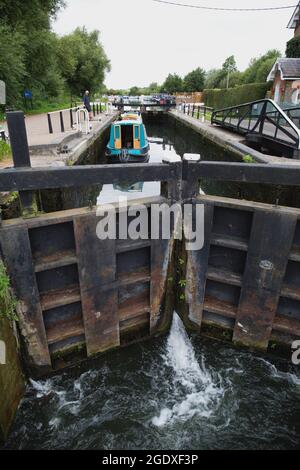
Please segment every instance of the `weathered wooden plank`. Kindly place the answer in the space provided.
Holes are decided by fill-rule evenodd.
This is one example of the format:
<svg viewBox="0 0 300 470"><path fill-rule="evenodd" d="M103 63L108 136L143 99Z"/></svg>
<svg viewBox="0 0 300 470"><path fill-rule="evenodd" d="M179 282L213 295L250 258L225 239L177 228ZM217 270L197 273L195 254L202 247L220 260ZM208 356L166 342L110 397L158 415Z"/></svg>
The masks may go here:
<svg viewBox="0 0 300 470"><path fill-rule="evenodd" d="M250 165L245 165L244 163L220 162L202 161L204 162L188 162L188 170L186 173L186 178L191 181L202 178L207 178L222 181L237 181L251 183L268 183L277 185L300 186L300 167L293 165L277 165L267 164L269 165L254 163Z"/></svg>
<svg viewBox="0 0 300 470"><path fill-rule="evenodd" d="M204 304L206 281L210 248L210 239L213 221L214 207L212 203L204 203L204 245L201 250L187 251L186 282L187 282L185 292L187 302L189 310L189 320L200 328L201 326Z"/></svg>
<svg viewBox="0 0 300 470"><path fill-rule="evenodd" d="M176 179L176 169L171 165L167 165L159 163L135 163L129 165L125 164L107 165L92 165L65 167L37 168L13 168L0 170L0 191L6 191L47 189L73 187L82 185L105 184L111 184L130 181L168 181Z"/></svg>
<svg viewBox="0 0 300 470"><path fill-rule="evenodd" d="M20 227L12 229L0 229L0 240L3 256L16 296L19 301L18 314L19 312L21 330L26 342L30 365L34 367L48 368L51 364L46 335L34 269L28 231L26 227Z"/></svg>
<svg viewBox="0 0 300 470"><path fill-rule="evenodd" d="M166 296L167 279L169 266L170 256L174 246L174 240L151 240L151 275L150 298L150 334L152 335L156 333L159 328L164 322L165 319L163 310Z"/></svg>
<svg viewBox="0 0 300 470"><path fill-rule="evenodd" d="M94 213L74 218L74 229L77 255L82 307L86 340L88 357L106 350L120 345L119 330L118 307L118 293L115 284L106 290L100 288L116 281L116 245L115 240L99 240L96 233L96 227L99 220Z"/></svg>
<svg viewBox="0 0 300 470"><path fill-rule="evenodd" d="M294 235L297 220L296 216L277 209L259 210L255 212L249 246L247 261L242 283L242 289L233 339L234 342L263 349L267 348L270 337L279 299L282 284Z"/></svg>

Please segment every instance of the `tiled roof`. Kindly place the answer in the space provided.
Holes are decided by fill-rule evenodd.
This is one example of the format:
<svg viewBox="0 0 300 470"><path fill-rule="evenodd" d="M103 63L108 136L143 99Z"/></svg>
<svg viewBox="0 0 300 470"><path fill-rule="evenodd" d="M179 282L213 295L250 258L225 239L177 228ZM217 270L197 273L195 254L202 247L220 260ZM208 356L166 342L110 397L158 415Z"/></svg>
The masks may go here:
<svg viewBox="0 0 300 470"><path fill-rule="evenodd" d="M282 79L300 79L300 58L281 58L276 61L267 79L269 81L274 79L277 69L281 70L281 75Z"/></svg>

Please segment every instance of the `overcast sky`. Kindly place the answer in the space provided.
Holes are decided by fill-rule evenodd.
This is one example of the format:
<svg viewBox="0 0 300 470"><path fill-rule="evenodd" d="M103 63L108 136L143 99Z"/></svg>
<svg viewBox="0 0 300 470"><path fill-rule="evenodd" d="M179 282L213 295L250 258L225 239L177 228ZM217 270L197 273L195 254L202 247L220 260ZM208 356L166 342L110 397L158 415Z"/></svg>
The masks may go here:
<svg viewBox="0 0 300 470"><path fill-rule="evenodd" d="M52 28L59 34L69 33L78 26L85 26L89 30L97 29L101 31L101 40L113 67L106 79L106 86L114 88L128 88L135 85L146 86L151 82L162 83L169 72L184 75L198 66L208 69L221 67L224 59L230 55L235 55L239 69L244 70L252 57L257 56L274 47L284 52L286 43L293 35L293 31L286 28L288 22L293 13L293 9L263 12L226 12L206 11L156 3L151 0L66 0L67 6L58 16ZM179 3L232 8L254 8L295 5L298 1L288 0L172 0Z"/></svg>

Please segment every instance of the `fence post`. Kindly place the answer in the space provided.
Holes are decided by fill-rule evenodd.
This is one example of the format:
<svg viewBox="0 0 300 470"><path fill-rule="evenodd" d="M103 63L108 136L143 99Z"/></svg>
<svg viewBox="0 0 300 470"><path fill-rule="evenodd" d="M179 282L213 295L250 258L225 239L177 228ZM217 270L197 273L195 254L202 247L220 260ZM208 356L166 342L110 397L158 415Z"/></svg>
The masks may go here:
<svg viewBox="0 0 300 470"><path fill-rule="evenodd" d="M200 117L200 106L198 106L197 117L198 121Z"/></svg>
<svg viewBox="0 0 300 470"><path fill-rule="evenodd" d="M27 136L25 124L24 113L20 111L16 111L12 112L7 112L7 120L14 165L15 168L22 167L31 167L30 157ZM35 191L31 191L19 191L19 195L21 204L23 217L32 217L36 216L38 211Z"/></svg>
<svg viewBox="0 0 300 470"><path fill-rule="evenodd" d="M102 104L100 100L100 114L102 114Z"/></svg>
<svg viewBox="0 0 300 470"><path fill-rule="evenodd" d="M195 107L194 103L193 105L192 110L192 117L194 117Z"/></svg>
<svg viewBox="0 0 300 470"><path fill-rule="evenodd" d="M93 115L95 118L96 114L95 109L95 105L93 102Z"/></svg>
<svg viewBox="0 0 300 470"><path fill-rule="evenodd" d="M99 113L99 105L97 102L96 106L97 116Z"/></svg>
<svg viewBox="0 0 300 470"><path fill-rule="evenodd" d="M71 107L70 112L70 123L72 129L73 127L73 123L74 125L73 118L73 110Z"/></svg>
<svg viewBox="0 0 300 470"><path fill-rule="evenodd" d="M183 109L183 114L185 114L186 110L186 106L184 102Z"/></svg>
<svg viewBox="0 0 300 470"><path fill-rule="evenodd" d="M50 135L51 134L53 134L53 130L51 118L51 114L49 113L47 113L48 125Z"/></svg>
<svg viewBox="0 0 300 470"><path fill-rule="evenodd" d="M63 117L63 114L61 110L60 113L60 120L61 132L65 132Z"/></svg>

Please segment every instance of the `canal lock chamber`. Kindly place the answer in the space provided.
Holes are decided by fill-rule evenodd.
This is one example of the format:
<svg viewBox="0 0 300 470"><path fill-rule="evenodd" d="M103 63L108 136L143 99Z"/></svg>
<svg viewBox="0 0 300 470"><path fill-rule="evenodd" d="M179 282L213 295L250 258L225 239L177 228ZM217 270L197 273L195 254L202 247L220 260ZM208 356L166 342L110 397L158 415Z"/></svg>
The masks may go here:
<svg viewBox="0 0 300 470"><path fill-rule="evenodd" d="M211 221L213 237L222 235L226 239L234 234L240 243L235 246L222 246L218 240L207 255L209 270L217 269L223 266L234 275L241 276L245 268L247 253L246 245L250 238L253 221L253 211L248 211L237 203L237 207L230 209L218 205L214 210L216 220ZM197 133L173 121L172 116L162 116L158 118L144 118L149 138L158 139L157 143L151 144L151 157L156 161L161 161L164 154L181 155L185 153L200 153L204 160L236 161L237 157L200 137ZM206 297L219 300L222 305L221 311L213 304L213 311L204 311L201 333L213 337L218 337L225 341L231 341L233 337L234 316L241 291L238 283L228 283L228 279L217 279L212 273L206 280L205 305L212 310ZM132 194L136 197L146 195L158 195L160 190L157 184L141 184L137 191L136 182L129 181L125 188L116 185L79 188L72 190L47 191L47 195L41 194L41 207L46 212L60 211L94 205L101 195L105 194L105 201L120 194ZM298 207L298 195L292 194L290 189L281 187L270 190L267 185L245 185L202 181L201 188L207 196L212 195L237 199ZM120 251L117 256L117 269L122 277L122 269L132 263L132 272L140 271L142 283L137 289L121 288L118 294L121 304L125 302L124 310L130 310L136 302L142 310L147 309L146 305L149 298L149 278L150 254L149 247L141 247L132 257L132 252ZM167 333L171 322L174 302L172 296L176 290L176 309L184 320L187 326L195 331L195 324L190 322L188 309L185 303L186 289L186 264L194 262L188 259L182 244L176 243L173 254L173 269L167 274L168 281L167 318L160 332ZM52 366L60 368L76 364L86 358L86 351L84 342L82 338L73 348L67 348L67 354L54 352L52 359ZM127 329L121 337L121 346L149 337L149 320L141 313L141 321ZM72 222L66 222L60 234L56 235L58 252L74 251L75 243L72 237ZM104 151L107 137L102 137L101 144L95 143L93 149L80 159L80 164L104 163ZM78 272L72 260L67 268L56 268L55 276L66 281L66 287L77 284ZM30 245L37 255L46 237L44 230L33 227L30 233ZM158 427L172 421L177 412L173 406L160 411L153 419ZM80 306L74 302L72 309L64 307L64 319L76 318L82 332L80 320ZM52 312L57 308L53 306L45 311L45 324L50 329L62 312ZM294 312L297 316L298 306L287 298L280 298L281 312ZM47 294L45 287L49 282L46 271L37 271L38 287L42 295ZM288 280L293 286L297 270L294 259L288 261ZM270 344L270 351L275 352L273 344L290 342L286 335L281 333ZM299 223L296 228L293 246L299 246ZM231 232L226 224L225 220L230 220ZM46 256L52 256L50 251Z"/></svg>

